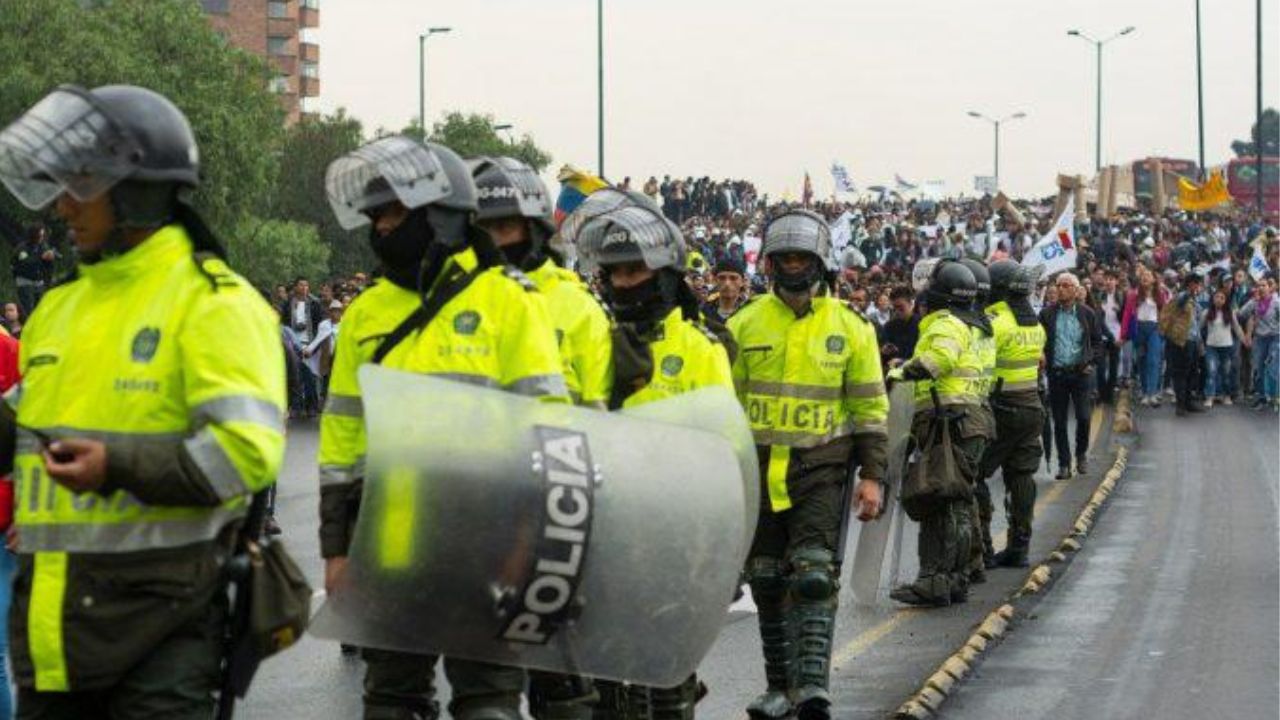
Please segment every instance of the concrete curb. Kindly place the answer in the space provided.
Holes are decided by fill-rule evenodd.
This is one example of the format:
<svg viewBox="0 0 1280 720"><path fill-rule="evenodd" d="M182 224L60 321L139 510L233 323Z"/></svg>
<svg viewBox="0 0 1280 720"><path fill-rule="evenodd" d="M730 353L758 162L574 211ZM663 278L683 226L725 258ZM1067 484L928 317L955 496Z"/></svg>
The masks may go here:
<svg viewBox="0 0 1280 720"><path fill-rule="evenodd" d="M1065 571L1082 547L1096 519L1122 478L1128 461L1129 447L1117 448L1115 461L1077 516L1073 527L1046 559L1032 568L1022 586L1006 599L1004 604L990 612L976 627L972 635L928 677L922 687L897 708L892 717L898 720L923 720L934 717L947 699L992 648L999 644L1015 622L1025 619L1033 605L1049 591ZM1128 393L1120 393L1113 428L1116 433L1132 432L1133 422ZM1122 413L1128 429L1121 429Z"/></svg>

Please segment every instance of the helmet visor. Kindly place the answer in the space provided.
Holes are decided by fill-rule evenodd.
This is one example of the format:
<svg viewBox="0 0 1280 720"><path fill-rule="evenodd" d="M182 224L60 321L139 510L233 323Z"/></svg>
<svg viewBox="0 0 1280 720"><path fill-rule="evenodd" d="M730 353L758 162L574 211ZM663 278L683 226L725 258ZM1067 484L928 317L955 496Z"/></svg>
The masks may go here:
<svg viewBox="0 0 1280 720"><path fill-rule="evenodd" d="M669 267L683 268L685 258L684 240L676 227L657 212L647 207L630 206L619 208L597 217L583 228L578 237L578 251L583 271L593 272L603 265L640 261L653 270Z"/></svg>
<svg viewBox="0 0 1280 720"><path fill-rule="evenodd" d="M552 208L550 197L545 185L534 170L525 164L510 158L501 157L488 161L491 165L476 176L480 208L479 219L510 217L520 217L551 222Z"/></svg>
<svg viewBox="0 0 1280 720"><path fill-rule="evenodd" d="M825 269L834 270L840 269L833 255L830 229L824 219L813 213L806 211L792 211L775 218L766 228L762 251L764 256L790 252L805 252L817 256Z"/></svg>
<svg viewBox="0 0 1280 720"><path fill-rule="evenodd" d="M337 220L346 230L355 229L370 222L367 211L397 200L411 211L446 197L451 193L450 184L439 159L430 149L411 139L400 136L392 136L372 142L331 163L326 174L326 193Z"/></svg>
<svg viewBox="0 0 1280 720"><path fill-rule="evenodd" d="M34 210L43 209L64 192L83 202L96 198L130 175L141 152L135 141L119 129L114 122L95 105L90 95L81 89L67 86L52 92L0 133L0 180L25 207Z"/></svg>
<svg viewBox="0 0 1280 720"><path fill-rule="evenodd" d="M941 259L939 258L929 258L918 261L913 268L912 275L912 288L917 294L925 292L929 286L934 272Z"/></svg>

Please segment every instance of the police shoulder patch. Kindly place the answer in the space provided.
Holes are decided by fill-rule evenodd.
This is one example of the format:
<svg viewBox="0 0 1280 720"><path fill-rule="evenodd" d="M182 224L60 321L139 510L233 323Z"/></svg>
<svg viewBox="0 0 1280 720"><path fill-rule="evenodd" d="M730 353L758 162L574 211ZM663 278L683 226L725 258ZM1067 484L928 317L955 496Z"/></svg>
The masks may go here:
<svg viewBox="0 0 1280 720"><path fill-rule="evenodd" d="M537 292L537 287L525 274L515 267L508 266L503 267L503 274L509 279L513 280L518 284L527 292Z"/></svg>
<svg viewBox="0 0 1280 720"><path fill-rule="evenodd" d="M195 252L194 257L197 268L201 274L211 282L215 289L233 287L237 287L242 284L238 275L230 269L225 260L210 252Z"/></svg>
<svg viewBox="0 0 1280 720"><path fill-rule="evenodd" d="M661 362L660 366L662 374L672 378L681 371L684 365L684 359L677 355L672 354L664 357Z"/></svg>

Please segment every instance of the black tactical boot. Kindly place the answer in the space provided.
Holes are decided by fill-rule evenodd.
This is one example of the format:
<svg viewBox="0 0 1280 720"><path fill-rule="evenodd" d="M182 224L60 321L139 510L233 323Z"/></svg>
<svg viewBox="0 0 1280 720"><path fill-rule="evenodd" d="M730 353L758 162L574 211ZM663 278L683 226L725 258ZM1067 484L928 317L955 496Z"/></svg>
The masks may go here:
<svg viewBox="0 0 1280 720"><path fill-rule="evenodd" d="M793 685L796 689L794 698L797 720L830 720L831 699L829 693L830 664L839 584L833 554L824 548L801 548L793 554L791 592L793 603L791 612L792 626L797 642Z"/></svg>
<svg viewBox="0 0 1280 720"><path fill-rule="evenodd" d="M750 585L758 610L758 621L761 635L767 683L767 691L746 707L748 715L756 720L778 720L791 714L793 708L789 695L792 667L792 646L789 625L783 609L787 584L780 561L769 558L761 558L753 561Z"/></svg>
<svg viewBox="0 0 1280 720"><path fill-rule="evenodd" d="M1030 566L1029 565L1026 545L1010 545L1010 546L996 554L994 559L998 567L1014 567L1021 568Z"/></svg>
<svg viewBox="0 0 1280 720"><path fill-rule="evenodd" d="M938 573L933 575L919 578L913 583L901 585L891 591L890 596L895 601L910 605L922 607L945 607L951 604L951 584L946 574Z"/></svg>
<svg viewBox="0 0 1280 720"><path fill-rule="evenodd" d="M694 707L698 698L698 688L699 684L695 675L691 675L686 681L673 688L650 688L650 716L652 720L694 720Z"/></svg>

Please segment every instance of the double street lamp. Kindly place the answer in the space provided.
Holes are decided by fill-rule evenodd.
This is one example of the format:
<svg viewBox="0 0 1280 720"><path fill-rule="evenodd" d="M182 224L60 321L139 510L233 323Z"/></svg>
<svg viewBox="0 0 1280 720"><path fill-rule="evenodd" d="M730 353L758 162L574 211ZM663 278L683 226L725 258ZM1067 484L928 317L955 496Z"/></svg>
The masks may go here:
<svg viewBox="0 0 1280 720"><path fill-rule="evenodd" d="M975 111L968 111L968 116L990 122L994 128L994 178L997 190L999 187L1000 163L1000 124L1013 120L1026 118L1026 113L1020 112L998 119L993 118Z"/></svg>
<svg viewBox="0 0 1280 720"><path fill-rule="evenodd" d="M1132 33L1137 27L1129 26L1102 41L1098 40L1078 30L1073 29L1068 31L1068 35L1080 38L1094 45L1096 49L1097 82L1096 109L1096 133L1095 170L1101 170L1101 133L1102 111L1102 49L1104 45L1118 38Z"/></svg>
<svg viewBox="0 0 1280 720"><path fill-rule="evenodd" d="M451 32L452 27L433 27L428 29L426 33L419 35L419 123L424 140L427 136L427 129L425 123L425 48L427 39L432 35Z"/></svg>

